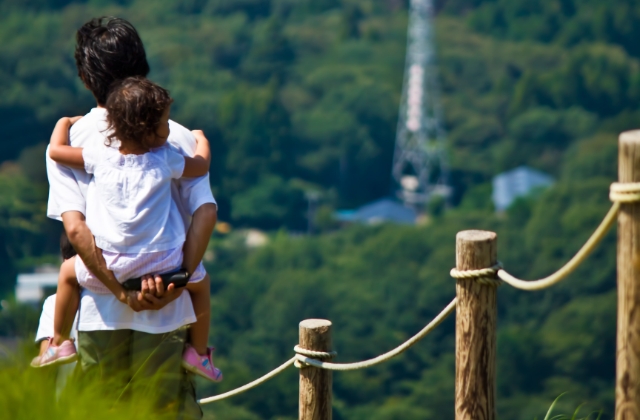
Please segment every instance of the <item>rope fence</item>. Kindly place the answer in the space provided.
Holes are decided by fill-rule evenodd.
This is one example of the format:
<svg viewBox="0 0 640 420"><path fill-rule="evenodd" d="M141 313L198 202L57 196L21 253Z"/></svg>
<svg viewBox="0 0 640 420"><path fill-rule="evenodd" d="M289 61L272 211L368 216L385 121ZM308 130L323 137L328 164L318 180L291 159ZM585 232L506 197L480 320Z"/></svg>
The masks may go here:
<svg viewBox="0 0 640 420"><path fill-rule="evenodd" d="M245 385L235 389L219 395L209 397L198 400L198 404L205 404L229 398L247 391L260 385L264 383L283 372L285 370L296 361L296 357L293 357L287 361L280 366L261 377Z"/></svg>
<svg viewBox="0 0 640 420"><path fill-rule="evenodd" d="M458 297L454 299L419 332L392 350L371 359L352 363L334 363L329 361L338 354L332 350L325 351L304 348L298 344L294 348L295 355L280 366L248 384L222 394L198 400L199 404L206 404L235 396L258 386L280 374L293 365L301 370L300 420L331 419L330 414L308 415L303 407L305 400L308 405L315 398L323 398L330 403L330 390L328 396L321 394L319 386L306 388L306 396L302 395L302 383L305 369L314 368L326 371L347 371L368 368L385 362L401 354L424 338L446 319L458 307L458 314L456 328L456 336L467 327L482 328L481 324L486 314L496 313L495 305L487 312L487 306L482 317L471 317L471 325L463 317L475 311L478 315L478 306L471 310L474 304L470 305L472 295L481 291L493 290L503 282L517 289L528 291L535 291L545 289L554 285L565 279L579 267L602 240L614 224L619 216L622 205L635 204L640 202L640 182L616 182L611 185L609 195L613 204L600 224L576 254L562 267L554 273L542 279L530 281L519 279L505 271L501 263L495 261L490 267L474 269L465 269L453 268L450 272L451 277L458 281ZM495 254L495 233L485 232L494 235L471 235L464 240L470 241L463 246L458 243L457 261L464 260L466 252L473 249L469 244L476 247L475 252L486 252L485 257L492 259ZM468 398L474 391L458 381L464 382L465 372L460 373L457 366L456 379L456 419L472 419L474 415L466 416L462 414L468 404L459 404L460 398ZM481 346L487 344L489 348L482 357L490 359L487 354L495 353L495 322L490 320L486 325L494 336L489 338L494 342L479 342ZM489 400L496 398L488 391L484 398L487 412L496 411ZM463 339L456 341L456 352L465 351ZM495 298L495 291L483 296L490 301ZM637 137L638 146L638 154L640 157L640 130ZM468 354L459 357L473 356L473 345ZM476 360L480 369L484 368L481 360ZM488 415L486 419L494 419L496 415ZM459 397L458 387L463 394ZM459 299L464 295L464 303ZM640 205L637 213L640 217ZM466 231L476 233L483 231ZM457 354L456 367L459 362ZM640 382L638 388L640 396ZM466 246L465 251L460 251Z"/></svg>
<svg viewBox="0 0 640 420"><path fill-rule="evenodd" d="M404 352L425 337L452 313L455 308L456 302L455 297L431 322L415 335L394 349L375 358L359 362L349 363L331 363L323 362L322 359L329 359L336 356L337 352L322 352L304 349L296 345L294 348L295 356L277 368L257 379L245 385L228 392L218 395L198 400L199 404L206 404L235 396L256 387L269 380L286 370L290 365L294 365L299 368L310 366L331 370L342 371L354 370L366 368L382 363Z"/></svg>
<svg viewBox="0 0 640 420"><path fill-rule="evenodd" d="M351 363L330 363L308 357L308 350L300 349L297 345L293 350L297 353L295 358L300 362L301 366L311 366L324 369L338 371L345 371L362 369L371 367L382 363L402 353L424 338L452 313L456 305L456 299L454 298L437 316L418 333L397 347L388 352L371 359L363 361Z"/></svg>

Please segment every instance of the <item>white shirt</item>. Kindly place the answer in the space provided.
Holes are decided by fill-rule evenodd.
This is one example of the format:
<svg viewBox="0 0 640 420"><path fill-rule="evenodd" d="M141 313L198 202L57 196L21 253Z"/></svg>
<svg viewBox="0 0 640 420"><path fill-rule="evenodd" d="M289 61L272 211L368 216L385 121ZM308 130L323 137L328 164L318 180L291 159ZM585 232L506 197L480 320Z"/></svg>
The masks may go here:
<svg viewBox="0 0 640 420"><path fill-rule="evenodd" d="M185 226L175 203L171 198L171 181L182 176L185 165L184 156L166 145L139 155L130 154L122 155L117 148L101 145L83 148L83 156L86 173L94 175L96 206L87 206L86 222L95 238L97 247L108 252L133 254L158 252L181 247L185 239Z"/></svg>
<svg viewBox="0 0 640 420"><path fill-rule="evenodd" d="M148 311L136 312L116 299L114 295L100 295L83 289L81 296L78 325L80 331L127 329L151 333L163 333L172 331L196 320L189 294L184 292L174 301L158 311ZM93 177L80 169L74 169L60 165L51 160L47 151L46 155L47 171L50 187L47 216L61 221L61 215L68 211L78 211L86 215L89 207L97 205L95 185L92 181ZM216 202L211 193L208 175L198 178L182 178L172 182L172 197L181 215L186 229L190 222L191 215L203 204ZM70 133L70 145L77 147L89 147L104 144L106 126L106 108L94 108L84 117L72 126ZM191 131L170 120L169 144L184 155L194 156L196 143Z"/></svg>
<svg viewBox="0 0 640 420"><path fill-rule="evenodd" d="M56 295L55 294L46 298L44 302L39 322L38 328L36 333L35 340L37 342L47 339L54 336L54 327L55 307ZM70 337L77 340L77 314L70 332Z"/></svg>
<svg viewBox="0 0 640 420"><path fill-rule="evenodd" d="M128 306L120 302L111 295L99 294L88 292L82 294L81 310L75 318L70 337L77 338L76 330L88 331L105 330L131 329L154 334L158 334L173 331L185 325L195 322L192 305L189 295L183 287L181 296L161 310L157 311L143 311L138 313L132 312ZM45 299L36 335L36 342L54 336L55 294ZM83 324L79 323L79 317L84 317Z"/></svg>

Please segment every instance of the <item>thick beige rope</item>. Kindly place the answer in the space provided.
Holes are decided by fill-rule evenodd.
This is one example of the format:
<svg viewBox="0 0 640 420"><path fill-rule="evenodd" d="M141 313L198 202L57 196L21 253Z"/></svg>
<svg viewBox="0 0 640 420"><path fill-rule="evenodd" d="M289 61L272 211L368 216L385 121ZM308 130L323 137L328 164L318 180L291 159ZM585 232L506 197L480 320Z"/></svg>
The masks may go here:
<svg viewBox="0 0 640 420"><path fill-rule="evenodd" d="M497 275L500 280L518 289L529 291L541 290L556 284L564 279L574 271L587 257L603 238L616 221L621 203L640 202L640 183L613 183L610 188L610 198L614 203L598 227L584 245L569 262L553 274L543 279L528 281L516 278L502 269L500 265L485 269L460 271L455 269L451 269L451 276L458 279L473 279L484 284L490 284L491 277Z"/></svg>
<svg viewBox="0 0 640 420"><path fill-rule="evenodd" d="M456 298L424 328L414 336L398 347L380 356L366 361L347 364L339 364L323 362L314 358L307 357L306 355L324 359L335 357L336 352L321 352L304 349L298 346L294 346L295 356L277 368L261 377L245 385L225 393L210 397L205 398L198 400L198 404L205 404L225 399L240 394L261 384L278 375L291 365L295 363L298 367L313 366L320 368L332 370L352 370L366 368L383 362L403 352L412 346L434 329L438 325L452 312L456 304Z"/></svg>
<svg viewBox="0 0 640 420"><path fill-rule="evenodd" d="M611 183L610 190L610 200L616 203L628 203L640 201L640 183L616 183Z"/></svg>
<svg viewBox="0 0 640 420"><path fill-rule="evenodd" d="M640 201L640 183L613 183L610 188L610 198L614 203L602 222L583 246L578 252L568 263L555 273L543 279L532 281L527 281L519 279L501 269L497 271L497 276L503 281L518 289L530 291L539 290L549 287L561 281L574 271L586 258L593 250L603 238L616 221L616 217L619 211L621 203L630 203Z"/></svg>
<svg viewBox="0 0 640 420"><path fill-rule="evenodd" d="M463 280L473 280L478 282L481 284L496 287L501 285L502 281L496 278L496 274L498 270L502 269L502 265L499 261L497 264L489 268L469 270L459 270L455 268L451 269L450 276L456 279Z"/></svg>
<svg viewBox="0 0 640 420"><path fill-rule="evenodd" d="M277 368L268 373L261 377L245 385L225 393L210 397L205 398L198 400L198 404L205 404L224 399L237 395L255 387L263 383L276 376L285 370L296 361L296 357L293 357L283 364Z"/></svg>
<svg viewBox="0 0 640 420"><path fill-rule="evenodd" d="M337 356L337 352L333 351L327 352L305 349L296 344L293 350L298 355L302 355L313 359L326 360L332 359L333 357ZM296 359L294 366L298 368L310 366Z"/></svg>
<svg viewBox="0 0 640 420"><path fill-rule="evenodd" d="M394 349L372 359L353 363L333 363L325 362L308 357L298 352L295 357L302 366L308 365L324 369L339 371L344 371L361 369L370 367L384 362L402 353L411 347L427 335L441 323L446 317L452 313L456 305L456 298L454 298L431 322L415 335ZM322 356L327 356L332 353L327 353Z"/></svg>
<svg viewBox="0 0 640 420"><path fill-rule="evenodd" d="M497 275L502 281L518 289L529 291L541 290L554 285L561 281L574 271L586 258L593 250L606 234L616 221L617 214L620 206L619 202L615 202L601 223L584 245L575 255L572 259L555 273L543 279L532 281L527 281L519 279L515 277L503 270L498 270Z"/></svg>

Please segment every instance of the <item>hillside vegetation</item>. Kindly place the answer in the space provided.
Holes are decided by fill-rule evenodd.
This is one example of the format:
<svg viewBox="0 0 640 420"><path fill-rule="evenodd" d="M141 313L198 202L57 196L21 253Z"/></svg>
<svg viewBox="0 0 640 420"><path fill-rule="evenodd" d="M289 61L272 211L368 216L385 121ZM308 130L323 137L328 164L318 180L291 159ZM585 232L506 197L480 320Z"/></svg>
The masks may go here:
<svg viewBox="0 0 640 420"><path fill-rule="evenodd" d="M172 118L191 128L203 128L213 144L212 185L223 218L236 227L250 226L274 231L272 243L250 252L230 239L215 238L212 247L212 339L226 378L221 386L201 385L202 396L239 386L288 359L297 340L297 321L309 317L325 317L334 321L335 345L342 362L370 357L394 347L430 320L454 297L455 287L447 272L454 264L455 232L473 227L498 231L500 258L511 273L530 279L550 274L574 254L606 213L608 184L616 178L617 133L640 125L640 0L444 0L437 2L436 39L456 206L445 213L431 212L430 223L420 227L376 226L332 231L331 222L318 224L326 232L310 237L291 237L285 233L306 227L304 191L322 192L321 215L379 198L390 191L390 167L402 80L407 19L406 3L399 0L240 0L120 1L8 0L0 3L0 121L5 130L0 149L0 260L5 268L0 276L0 288L9 296L17 271L43 261L54 261L59 224L45 220L47 183L41 153L51 127L58 116L85 113L94 103L77 78L73 58L74 30L91 16L107 14L126 17L140 30L152 66L151 78L169 89L175 99ZM545 292L525 293L502 287L499 292L498 397L500 418L519 420L542 417L551 400L564 391L565 412L583 402L612 416L615 355L615 233L611 233L584 266L562 284ZM335 374L335 419L453 419L454 323L452 318L407 354L377 369ZM257 390L206 409L217 419L294 419L296 411L296 378L293 370ZM504 215L494 215L490 198L492 175L525 164L546 171L558 180L551 189L515 203ZM25 308L0 310L0 334L25 334Z"/></svg>

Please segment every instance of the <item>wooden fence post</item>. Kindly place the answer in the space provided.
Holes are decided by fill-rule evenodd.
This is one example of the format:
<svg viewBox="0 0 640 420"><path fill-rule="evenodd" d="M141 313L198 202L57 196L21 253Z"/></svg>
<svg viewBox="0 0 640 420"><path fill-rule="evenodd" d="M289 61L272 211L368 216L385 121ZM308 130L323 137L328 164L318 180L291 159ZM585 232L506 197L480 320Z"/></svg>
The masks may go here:
<svg viewBox="0 0 640 420"><path fill-rule="evenodd" d="M618 222L618 252L617 256L618 290L616 379L616 420L640 420L640 202L621 204ZM640 130L621 133L619 140L619 183L640 183Z"/></svg>
<svg viewBox="0 0 640 420"><path fill-rule="evenodd" d="M496 416L495 402L496 382L496 349L497 287L480 283L473 279L458 279L456 287L457 295L456 318L456 369L455 420L495 420ZM456 269L461 270L472 270L492 267L497 261L497 236L494 232L470 230L459 232L456 237Z"/></svg>
<svg viewBox="0 0 640 420"><path fill-rule="evenodd" d="M328 370L307 366L300 368L299 405L299 420L332 420L332 372ZM308 319L299 323L299 347L308 350L327 352L332 352L331 321L319 319Z"/></svg>

